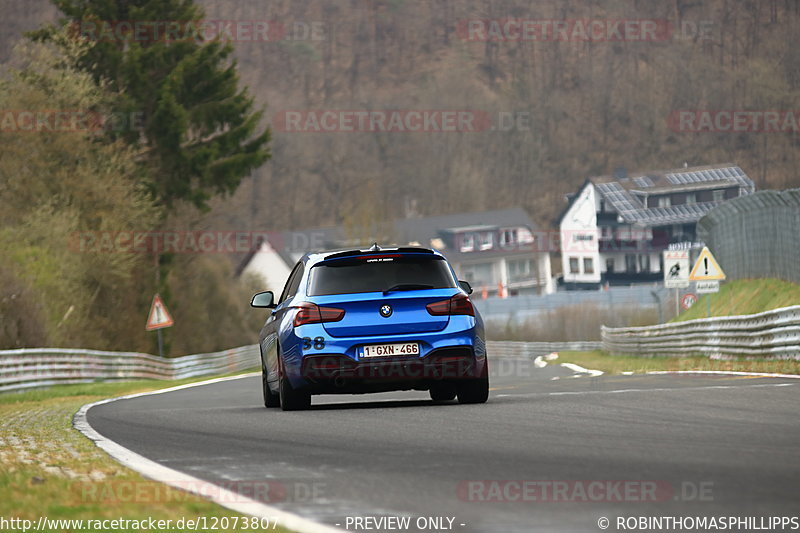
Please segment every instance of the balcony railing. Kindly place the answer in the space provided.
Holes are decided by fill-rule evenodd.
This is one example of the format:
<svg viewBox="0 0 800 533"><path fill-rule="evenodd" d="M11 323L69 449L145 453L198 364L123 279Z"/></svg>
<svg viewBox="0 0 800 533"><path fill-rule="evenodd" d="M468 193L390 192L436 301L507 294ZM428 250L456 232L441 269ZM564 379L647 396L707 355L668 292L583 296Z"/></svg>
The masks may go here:
<svg viewBox="0 0 800 533"><path fill-rule="evenodd" d="M628 239L617 239L601 238L598 242L598 247L600 252L659 252L667 249L670 242L666 239L636 240Z"/></svg>

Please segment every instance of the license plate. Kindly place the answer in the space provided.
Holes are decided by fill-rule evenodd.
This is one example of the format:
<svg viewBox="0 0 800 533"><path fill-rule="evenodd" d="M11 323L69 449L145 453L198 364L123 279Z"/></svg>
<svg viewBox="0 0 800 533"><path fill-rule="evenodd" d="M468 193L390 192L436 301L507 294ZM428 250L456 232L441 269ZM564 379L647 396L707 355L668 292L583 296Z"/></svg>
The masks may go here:
<svg viewBox="0 0 800 533"><path fill-rule="evenodd" d="M418 343L394 343L390 344L370 345L363 346L362 357L377 357L394 356L415 355L419 355L419 347Z"/></svg>

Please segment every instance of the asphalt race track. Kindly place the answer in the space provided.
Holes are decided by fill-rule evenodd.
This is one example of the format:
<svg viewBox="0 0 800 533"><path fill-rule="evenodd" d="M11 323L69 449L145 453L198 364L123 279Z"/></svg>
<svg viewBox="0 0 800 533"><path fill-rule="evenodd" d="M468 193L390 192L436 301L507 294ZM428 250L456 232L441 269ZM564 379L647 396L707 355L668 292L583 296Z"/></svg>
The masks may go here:
<svg viewBox="0 0 800 533"><path fill-rule="evenodd" d="M800 510L800 380L725 376L669 375L580 377L560 365L537 368L528 359L492 359L492 393L486 405L433 404L425 391L353 396L315 396L311 412L286 412L261 406L260 377L250 377L96 406L88 411L88 422L101 434L158 463L243 493L268 480L272 489L261 497L272 505L350 531L398 530L395 523L355 522L355 518L410 517L409 531L517 532L528 531L601 531L597 521L606 516L611 524L607 531L618 531L616 517L792 516ZM444 526L424 522L424 518L443 519Z"/></svg>

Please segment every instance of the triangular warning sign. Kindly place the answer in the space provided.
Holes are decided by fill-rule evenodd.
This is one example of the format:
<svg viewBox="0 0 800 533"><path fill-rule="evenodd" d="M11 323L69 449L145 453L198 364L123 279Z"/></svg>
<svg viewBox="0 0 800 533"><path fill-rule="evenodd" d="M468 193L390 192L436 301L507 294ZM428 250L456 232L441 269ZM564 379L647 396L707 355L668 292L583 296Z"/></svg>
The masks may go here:
<svg viewBox="0 0 800 533"><path fill-rule="evenodd" d="M694 281L700 281L723 280L727 278L708 248L704 246L689 276L689 280Z"/></svg>
<svg viewBox="0 0 800 533"><path fill-rule="evenodd" d="M155 330L172 326L174 322L166 307L158 294L156 294L153 299L146 326L146 330L149 331Z"/></svg>

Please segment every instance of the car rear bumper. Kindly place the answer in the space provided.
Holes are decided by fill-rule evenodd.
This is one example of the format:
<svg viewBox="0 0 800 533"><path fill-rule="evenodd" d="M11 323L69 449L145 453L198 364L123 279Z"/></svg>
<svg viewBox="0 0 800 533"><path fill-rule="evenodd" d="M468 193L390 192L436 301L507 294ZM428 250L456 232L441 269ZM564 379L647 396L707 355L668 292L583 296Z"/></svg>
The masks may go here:
<svg viewBox="0 0 800 533"><path fill-rule="evenodd" d="M294 388L301 388L313 393L354 393L388 391L393 390L428 389L434 382L474 378L482 375L486 356L481 323L472 317L457 317L443 331L401 336L346 338L325 338L324 349L319 349L313 345L308 349L303 349L302 337L289 351L283 346L283 370ZM420 355L364 358L360 355L364 345L397 342L418 342ZM321 331L303 327L302 336L322 336Z"/></svg>
<svg viewBox="0 0 800 533"><path fill-rule="evenodd" d="M323 354L306 357L299 372L307 390L318 393L354 393L417 389L425 390L437 382L475 378L481 376L485 362L485 357L478 358L471 347L457 346L433 350L423 358L411 357L397 357L357 362L345 356L333 354Z"/></svg>

